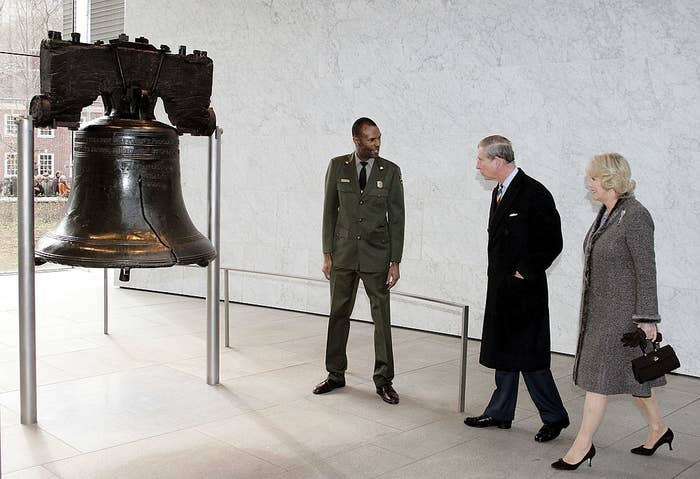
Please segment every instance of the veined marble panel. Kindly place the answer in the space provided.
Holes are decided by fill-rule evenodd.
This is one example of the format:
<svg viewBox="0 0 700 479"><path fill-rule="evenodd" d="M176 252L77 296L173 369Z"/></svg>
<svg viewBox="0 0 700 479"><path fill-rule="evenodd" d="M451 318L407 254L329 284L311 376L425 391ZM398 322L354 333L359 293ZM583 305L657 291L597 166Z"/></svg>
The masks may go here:
<svg viewBox="0 0 700 479"><path fill-rule="evenodd" d="M664 334L679 352L683 373L700 375L699 336L695 325L699 307L700 233L700 138L700 3L693 0L622 0L614 2L559 0L464 2L450 0L230 1L194 2L154 0L150 2L126 1L126 31L133 36L145 35L153 43L207 50L215 64L213 104L223 129L221 259L223 266L321 278L321 216L324 172L331 157L351 151L350 126L359 115L375 118L383 133L382 155L402 166L407 206L406 241L400 289L471 305L470 336L480 337L486 278L486 222L491 187L473 168L477 142L486 135L500 133L514 141L518 165L551 189L562 218L565 249L549 271L552 348L572 353L576 344L582 261L581 243L597 209L585 188L584 167L592 154L616 150L629 158L637 185L637 196L654 215L660 304ZM230 287L238 300L321 313L327 311L328 291L324 284L292 284L249 278ZM181 138L183 189L188 209L199 230L206 231L206 138ZM201 272L165 270L133 274L133 282L154 289L201 295ZM427 314L423 305L402 304L394 309L394 323L458 335L458 324L439 308ZM369 319L361 302L355 315Z"/></svg>

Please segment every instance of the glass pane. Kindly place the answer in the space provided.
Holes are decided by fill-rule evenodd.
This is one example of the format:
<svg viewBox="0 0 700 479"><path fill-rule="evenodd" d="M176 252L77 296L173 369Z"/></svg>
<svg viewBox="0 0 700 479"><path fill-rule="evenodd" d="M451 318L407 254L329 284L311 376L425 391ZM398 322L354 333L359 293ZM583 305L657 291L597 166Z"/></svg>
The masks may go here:
<svg viewBox="0 0 700 479"><path fill-rule="evenodd" d="M17 271L17 249L18 235L17 212L17 184L18 164L17 147L18 119L28 113L27 109L31 98L39 92L39 64L38 53L41 40L46 38L48 30L62 30L62 2L58 0L29 1L25 0L0 0L0 52L0 79L0 169L0 272ZM71 133L64 129L55 130L43 129L36 131L35 138L34 170L35 178L35 234L37 238L53 227L62 215L67 198L58 196L58 178L54 187L55 174L63 168L70 174L71 158ZM41 268L54 268L58 265L45 265Z"/></svg>

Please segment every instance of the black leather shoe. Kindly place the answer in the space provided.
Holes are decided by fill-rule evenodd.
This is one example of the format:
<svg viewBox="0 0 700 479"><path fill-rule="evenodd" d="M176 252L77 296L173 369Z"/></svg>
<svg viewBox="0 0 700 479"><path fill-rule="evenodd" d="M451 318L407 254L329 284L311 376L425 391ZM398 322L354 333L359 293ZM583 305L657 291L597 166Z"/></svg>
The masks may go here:
<svg viewBox="0 0 700 479"><path fill-rule="evenodd" d="M376 388L376 392L382 399L384 401L390 404L399 404L399 396L398 394L391 385L381 386Z"/></svg>
<svg viewBox="0 0 700 479"><path fill-rule="evenodd" d="M324 394L329 392L335 389L345 387L345 381L339 382L335 381L329 378L316 385L313 390L313 394Z"/></svg>
<svg viewBox="0 0 700 479"><path fill-rule="evenodd" d="M567 417L566 419L559 421L549 423L545 423L540 429L534 438L536 442L547 442L552 440L559 436L562 430L570 425L570 421Z"/></svg>
<svg viewBox="0 0 700 479"><path fill-rule="evenodd" d="M512 421L510 420L499 420L487 415L482 415L477 417L468 417L463 421L466 425L471 427L482 428L495 426L501 429L510 429Z"/></svg>

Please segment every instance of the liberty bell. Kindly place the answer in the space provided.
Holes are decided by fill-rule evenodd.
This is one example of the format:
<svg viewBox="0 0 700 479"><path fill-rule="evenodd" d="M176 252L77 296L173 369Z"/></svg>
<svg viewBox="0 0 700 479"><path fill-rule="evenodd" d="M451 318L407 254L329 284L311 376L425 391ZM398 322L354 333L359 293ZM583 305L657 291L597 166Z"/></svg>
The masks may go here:
<svg viewBox="0 0 700 479"><path fill-rule="evenodd" d="M49 262L74 266L122 269L121 279L128 280L129 268L151 268L185 264L206 266L217 254L209 240L194 227L185 207L181 191L178 134L211 135L217 126L214 111L209 107L212 84L213 63L203 50L188 55L184 46L174 55L166 45L156 48L143 37L131 42L125 34L108 43L81 44L79 34L73 32L71 41L62 40L60 32L49 32L49 38L42 41L40 51L40 77L42 94L33 98L29 109L36 127L78 127L82 108L91 105L99 95L105 107L105 116L84 125L74 135L73 185L64 215L56 227L37 241L35 257L37 264ZM155 120L154 109L159 97L173 127Z"/></svg>

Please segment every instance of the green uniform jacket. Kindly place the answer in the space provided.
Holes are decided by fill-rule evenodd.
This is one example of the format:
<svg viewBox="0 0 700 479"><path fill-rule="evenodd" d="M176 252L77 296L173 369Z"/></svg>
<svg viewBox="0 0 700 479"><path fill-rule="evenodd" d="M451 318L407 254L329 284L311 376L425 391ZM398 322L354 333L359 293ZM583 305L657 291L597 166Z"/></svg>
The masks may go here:
<svg viewBox="0 0 700 479"><path fill-rule="evenodd" d="M346 268L364 272L378 272L387 271L390 262L400 263L402 257L405 221L403 188L400 169L396 164L379 157L375 159L364 193L360 193L355 157L353 153L333 158L330 162L326 173L323 221L323 253L331 253L334 267Z"/></svg>

